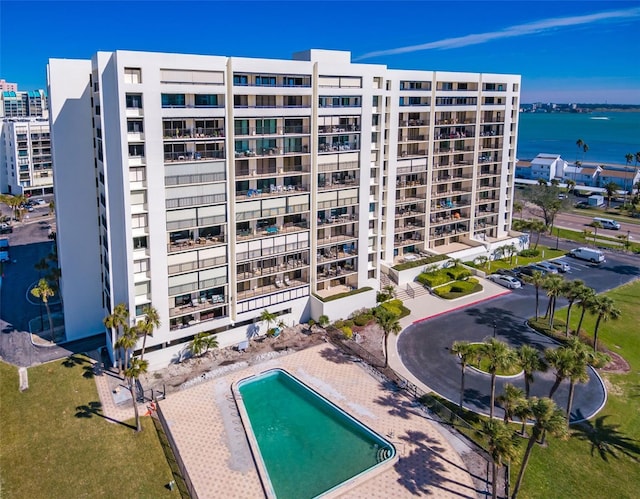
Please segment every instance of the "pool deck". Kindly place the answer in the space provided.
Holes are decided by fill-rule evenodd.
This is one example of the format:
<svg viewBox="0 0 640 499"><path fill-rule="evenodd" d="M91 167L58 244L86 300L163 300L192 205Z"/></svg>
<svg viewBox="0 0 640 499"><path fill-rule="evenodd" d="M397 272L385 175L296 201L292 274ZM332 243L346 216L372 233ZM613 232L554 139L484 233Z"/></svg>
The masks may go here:
<svg viewBox="0 0 640 499"><path fill-rule="evenodd" d="M181 458L187 469L193 486L199 498L261 498L265 495L232 395L231 386L235 381L274 367L281 367L300 379L347 412L391 441L399 454L399 459L394 465L354 488L349 489L339 497L360 498L379 498L421 496L442 497L477 497L483 493L477 490L460 456L436 426L402 394L384 385L370 374L359 362L355 362L330 344L325 344L282 356L191 387L170 395L159 404Z"/></svg>

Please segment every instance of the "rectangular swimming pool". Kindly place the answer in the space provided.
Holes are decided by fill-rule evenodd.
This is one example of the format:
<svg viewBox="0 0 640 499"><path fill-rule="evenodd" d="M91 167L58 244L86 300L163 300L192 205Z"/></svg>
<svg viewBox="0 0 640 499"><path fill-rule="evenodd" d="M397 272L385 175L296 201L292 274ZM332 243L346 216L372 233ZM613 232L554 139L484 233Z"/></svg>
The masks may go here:
<svg viewBox="0 0 640 499"><path fill-rule="evenodd" d="M234 385L234 394L261 476L267 495L281 499L302 499L320 496L355 480L364 479L371 471L395 460L396 452L392 444L355 419L284 370L274 369L240 381Z"/></svg>

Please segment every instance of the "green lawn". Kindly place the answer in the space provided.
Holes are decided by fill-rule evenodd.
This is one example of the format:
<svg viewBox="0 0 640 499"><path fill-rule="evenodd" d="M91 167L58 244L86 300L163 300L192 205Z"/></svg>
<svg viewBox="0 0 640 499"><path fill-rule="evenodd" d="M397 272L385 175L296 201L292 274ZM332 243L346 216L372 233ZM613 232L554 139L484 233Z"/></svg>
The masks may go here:
<svg viewBox="0 0 640 499"><path fill-rule="evenodd" d="M622 311L622 316L619 320L601 324L599 338L608 349L621 355L630 363L631 371L625 374L602 374L608 386L608 399L605 408L590 421L587 430L572 426L572 437L566 442L551 438L546 449L535 447L524 481L521 497L534 499L552 497L602 497L637 498L640 479L640 333L638 326L638 309L640 305L640 281L636 281L606 293ZM582 328L592 337L595 317L587 315ZM579 309L572 311L571 325L575 328L579 319ZM566 310L559 310L557 316L561 319L566 319ZM519 469L515 465L513 474Z"/></svg>
<svg viewBox="0 0 640 499"><path fill-rule="evenodd" d="M3 498L126 497L153 498L172 495L165 486L173 477L150 417L143 417L144 430L137 435L130 427L110 422L100 416L99 398L89 365L82 357L78 362L59 361L28 369L29 389L21 394L17 368L0 362L0 419L1 423L0 468L0 488Z"/></svg>
<svg viewBox="0 0 640 499"><path fill-rule="evenodd" d="M581 244L592 245L594 244L594 228L589 228L593 233L588 237L586 238L584 232L561 228L554 228L551 237L558 235L560 238L574 241ZM608 236L598 233L596 240L598 246L620 249L623 248L626 241L626 233L619 234L625 238L621 239ZM630 241L629 249L636 253L640 252L640 244Z"/></svg>
<svg viewBox="0 0 640 499"><path fill-rule="evenodd" d="M492 273L500 269L510 269L519 266L524 266L541 261L566 255L566 251L562 250L556 250L539 244L537 249L540 249L540 255L536 257L532 257L514 256L512 259L508 258L488 262L484 265L471 265L478 269L487 273ZM470 265L469 261L464 264Z"/></svg>

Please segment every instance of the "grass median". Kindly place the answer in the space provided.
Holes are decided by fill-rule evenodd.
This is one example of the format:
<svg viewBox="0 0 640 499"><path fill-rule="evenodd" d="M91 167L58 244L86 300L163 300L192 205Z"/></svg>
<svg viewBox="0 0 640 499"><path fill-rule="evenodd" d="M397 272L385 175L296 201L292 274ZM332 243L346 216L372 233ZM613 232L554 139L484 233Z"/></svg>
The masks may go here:
<svg viewBox="0 0 640 499"><path fill-rule="evenodd" d="M142 417L143 431L137 434L130 426L111 422L104 417L89 362L83 357L74 355L73 360L57 361L28 369L29 389L20 393L18 371L16 367L0 362L0 420L2 424L2 444L0 448L0 486L3 498L44 497L159 497L170 493L165 486L173 477L150 417ZM127 424L135 426L133 419Z"/></svg>

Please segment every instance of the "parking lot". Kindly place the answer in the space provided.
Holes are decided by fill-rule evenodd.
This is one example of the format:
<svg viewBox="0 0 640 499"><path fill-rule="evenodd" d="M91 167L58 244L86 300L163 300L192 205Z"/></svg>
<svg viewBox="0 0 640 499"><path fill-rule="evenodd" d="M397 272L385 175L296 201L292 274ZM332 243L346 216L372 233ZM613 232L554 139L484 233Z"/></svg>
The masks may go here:
<svg viewBox="0 0 640 499"><path fill-rule="evenodd" d="M557 346L552 340L533 331L524 322L535 314L535 288L528 284L522 288L488 301L414 324L402 332L398 340L398 349L402 361L412 374L436 392L452 401L458 401L460 386L460 366L457 358L449 353L452 343L457 340L480 342L493 335L515 347L525 344L531 344L541 350ZM607 263L598 265L568 257L559 258L571 266L571 270L563 275L567 280L580 279L599 292L617 287L640 276L639 257L605 252ZM572 420L589 417L598 411L606 396L603 386L593 371L588 383L576 386ZM466 407L482 413L488 413L490 384L488 375L478 372L467 371L464 398ZM537 396L548 396L549 389L554 380L553 372L537 373L531 394ZM564 382L553 397L561 407L565 407L568 394L568 382ZM545 292L540 291L540 310L544 311L548 302ZM507 381L523 388L524 382L521 375ZM496 385L496 393L500 393L506 381L502 378ZM566 300L558 298L558 309L566 305ZM502 410L496 409L498 416Z"/></svg>

